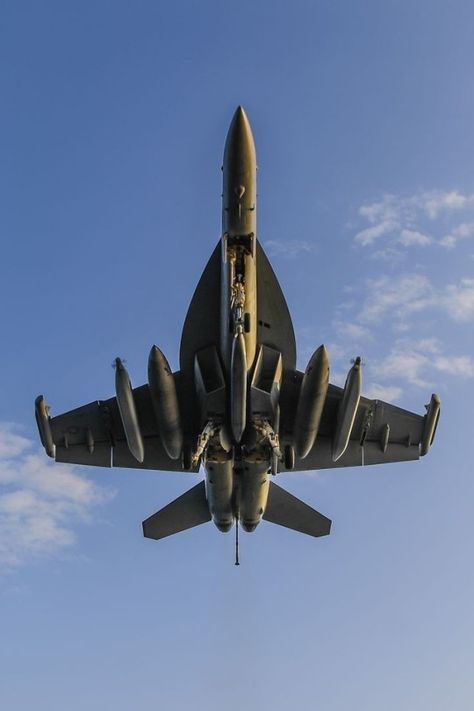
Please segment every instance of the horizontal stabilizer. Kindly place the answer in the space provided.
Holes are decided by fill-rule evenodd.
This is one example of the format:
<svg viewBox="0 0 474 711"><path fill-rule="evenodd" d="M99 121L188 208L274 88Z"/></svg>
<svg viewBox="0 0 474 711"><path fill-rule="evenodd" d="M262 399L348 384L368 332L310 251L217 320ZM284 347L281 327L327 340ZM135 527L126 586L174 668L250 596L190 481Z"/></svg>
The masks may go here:
<svg viewBox="0 0 474 711"><path fill-rule="evenodd" d="M205 492L205 481L201 482L189 490L143 522L143 531L145 537L157 540L174 534L183 531L211 520L211 518Z"/></svg>
<svg viewBox="0 0 474 711"><path fill-rule="evenodd" d="M302 501L272 482L270 484L268 500L263 519L269 522L276 524L316 537L330 534L331 520L318 512Z"/></svg>

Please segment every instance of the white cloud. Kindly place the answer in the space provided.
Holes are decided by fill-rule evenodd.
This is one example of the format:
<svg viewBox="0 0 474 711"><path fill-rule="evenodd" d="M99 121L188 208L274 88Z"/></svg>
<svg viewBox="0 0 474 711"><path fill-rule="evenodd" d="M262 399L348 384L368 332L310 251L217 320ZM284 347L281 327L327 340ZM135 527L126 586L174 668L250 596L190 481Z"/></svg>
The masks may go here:
<svg viewBox="0 0 474 711"><path fill-rule="evenodd" d="M0 425L0 564L4 570L15 567L40 555L51 555L75 543L74 527L80 522L87 521L93 509L109 500L114 495L111 491L78 474L75 466L55 463L42 453L31 452L33 442L14 432L12 425Z"/></svg>
<svg viewBox="0 0 474 711"><path fill-rule="evenodd" d="M447 311L450 316L456 321L463 322L474 319L474 279L470 278L464 278L457 284L447 286L445 291L440 298L441 303Z"/></svg>
<svg viewBox="0 0 474 711"><path fill-rule="evenodd" d="M432 303L433 297L433 291L429 280L426 276L414 273L408 273L393 277L384 275L375 279L370 279L366 281L367 294L361 309L359 319L364 323L377 322L384 318L392 324L394 320L404 319L411 313L422 310Z"/></svg>
<svg viewBox="0 0 474 711"><path fill-rule="evenodd" d="M371 245L377 239L392 232L398 228L398 223L391 220L385 220L377 224L364 229L360 231L355 235L354 240L363 246Z"/></svg>
<svg viewBox="0 0 474 711"><path fill-rule="evenodd" d="M448 191L432 190L413 197L411 200L413 204L419 206L427 215L432 220L436 219L442 211L457 211L471 207L474 203L474 195L465 195L456 190Z"/></svg>
<svg viewBox="0 0 474 711"><path fill-rule="evenodd" d="M348 351L346 347L343 347L339 344L334 342L330 342L326 344L326 346L328 351L330 362L331 363L336 361L345 360L348 362Z"/></svg>
<svg viewBox="0 0 474 711"><path fill-rule="evenodd" d="M318 251L318 247L317 243L303 240L267 240L264 244L269 256L279 256L292 258L304 254L313 254Z"/></svg>
<svg viewBox="0 0 474 711"><path fill-rule="evenodd" d="M385 194L381 200L368 205L363 205L358 209L359 214L373 224L390 221L393 222L398 222L400 214L399 205L399 199L395 195Z"/></svg>
<svg viewBox="0 0 474 711"><path fill-rule="evenodd" d="M474 194L453 190L418 191L407 196L383 195L380 200L362 205L358 210L359 218L353 229L355 243L367 250L370 260L379 260L378 265L365 259L366 266L378 267L379 273L359 284L351 294L351 302L337 307L332 327L341 341L350 343L371 336L367 349L378 357L367 369L375 382L368 390L369 397L391 400L399 398L405 385L427 388L453 377L468 379L474 377L474 359L465 346L457 354L455 329L451 327L451 346L445 345L429 334L441 334L448 321L474 325L474 280L471 269L465 271L466 277L444 281L437 264L436 272L430 273L429 267L446 254L442 250L456 247L464 240L467 248L474 242ZM469 335L464 326L462 336L464 343ZM423 334L424 338L406 337L416 333ZM465 266L468 256L463 254L461 263ZM450 269L456 261L450 258Z"/></svg>
<svg viewBox="0 0 474 711"><path fill-rule="evenodd" d="M416 230L406 229L403 228L397 241L405 246L416 245L427 245L433 242L433 238L428 235Z"/></svg>
<svg viewBox="0 0 474 711"><path fill-rule="evenodd" d="M454 235L450 234L439 240L439 244L443 247L448 248L446 249L451 249L455 247L457 243L457 240Z"/></svg>
<svg viewBox="0 0 474 711"><path fill-rule="evenodd" d="M398 379L420 387L427 387L429 384L423 376L429 369L429 360L427 356L411 348L398 346L394 348L390 354L378 364L373 367L376 376L388 379Z"/></svg>
<svg viewBox="0 0 474 711"><path fill-rule="evenodd" d="M356 322L350 322L336 321L334 325L337 332L339 336L349 338L355 340L368 340L371 336L369 329Z"/></svg>
<svg viewBox="0 0 474 711"><path fill-rule="evenodd" d="M392 266L399 263L403 261L405 254L401 251L389 246L382 249L377 250L371 253L369 257L373 260L377 260L387 262Z"/></svg>
<svg viewBox="0 0 474 711"><path fill-rule="evenodd" d="M0 459L17 456L22 453L31 446L31 441L15 432L15 426L10 423L2 423L0 431Z"/></svg>
<svg viewBox="0 0 474 711"><path fill-rule="evenodd" d="M363 327L384 321L395 331L407 331L410 327L410 317L429 308L445 311L449 317L458 322L474 321L474 278L463 278L456 284L450 284L436 290L426 275L415 273L403 273L395 276L384 275L365 281L365 295L361 300L361 304L352 322L345 313L345 321L335 321L335 327L342 334L346 323L346 335L355 337L364 335ZM344 311L354 311L355 302Z"/></svg>
<svg viewBox="0 0 474 711"><path fill-rule="evenodd" d="M471 237L474 233L474 222L470 222L468 223L462 223L457 226L453 231L456 237L463 238Z"/></svg>
<svg viewBox="0 0 474 711"><path fill-rule="evenodd" d="M436 370L457 376L470 378L474 377L474 358L467 356L454 356L450 357L444 356L440 356L434 359L433 364Z"/></svg>
<svg viewBox="0 0 474 711"><path fill-rule="evenodd" d="M442 352L442 345L438 339L422 339L417 341L399 340L388 355L380 363L373 366L373 371L377 377L390 380L394 379L421 387L428 387L435 376L436 372L463 378L474 378L474 358L467 355L447 355Z"/></svg>
<svg viewBox="0 0 474 711"><path fill-rule="evenodd" d="M416 349L425 353L434 354L439 354L442 350L442 345L439 339L433 337L429 338L424 338L416 340L412 343L412 347Z"/></svg>
<svg viewBox="0 0 474 711"><path fill-rule="evenodd" d="M363 394L370 399L376 399L391 402L395 402L399 400L403 393L403 389L398 386L382 385L377 383L373 383L367 387L367 391Z"/></svg>
<svg viewBox="0 0 474 711"><path fill-rule="evenodd" d="M474 194L465 194L455 190L448 191L433 190L415 193L409 196L383 195L379 201L363 205L358 210L359 216L369 224L361 227L354 237L354 241L364 247L370 247L375 241L406 247L426 246L430 244L437 244L447 248L453 248L459 240L474 235L474 222L466 221L449 229L448 233L438 235L435 240L431 234L437 220L451 221L460 215L472 214L474 210ZM447 227L443 225L444 232Z"/></svg>
<svg viewBox="0 0 474 711"><path fill-rule="evenodd" d="M452 229L450 233L444 236L439 242L440 245L447 248L451 248L455 247L459 240L465 239L474 236L474 222L463 222L458 225Z"/></svg>

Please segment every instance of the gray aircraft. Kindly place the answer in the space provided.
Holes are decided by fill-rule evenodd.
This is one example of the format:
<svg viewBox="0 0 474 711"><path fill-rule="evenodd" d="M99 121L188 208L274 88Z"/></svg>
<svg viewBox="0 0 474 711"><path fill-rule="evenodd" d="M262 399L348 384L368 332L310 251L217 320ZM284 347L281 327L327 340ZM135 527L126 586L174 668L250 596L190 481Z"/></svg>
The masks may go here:
<svg viewBox="0 0 474 711"><path fill-rule="evenodd" d="M173 372L159 347L153 346L148 359L148 383L133 389L122 361L117 357L115 379L116 397L93 402L51 419L44 396L36 398L35 412L41 440L47 454L59 462L106 467L122 467L197 473L202 463L206 478L142 523L145 537L159 539L212 520L220 531L227 532L236 524L237 551L239 525L247 532L253 531L262 519L314 536L329 535L331 521L274 483L271 478L278 473L415 460L427 453L433 441L440 413L440 398L433 394L424 416L361 395L362 370L360 357L355 358L343 389L329 383L329 358L324 344L313 353L304 373L296 370L296 344L291 318L278 281L256 236L256 151L250 124L242 106L233 115L225 144L223 168L222 237L210 257L191 300L182 333L179 371Z"/></svg>

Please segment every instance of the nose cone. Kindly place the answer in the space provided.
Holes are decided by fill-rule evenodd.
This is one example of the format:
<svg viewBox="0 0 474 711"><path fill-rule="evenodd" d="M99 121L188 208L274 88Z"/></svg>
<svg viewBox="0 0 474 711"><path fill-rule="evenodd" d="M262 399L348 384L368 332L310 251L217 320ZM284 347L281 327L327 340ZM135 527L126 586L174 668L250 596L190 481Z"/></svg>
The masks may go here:
<svg viewBox="0 0 474 711"><path fill-rule="evenodd" d="M228 131L224 152L223 169L223 233L230 235L230 236L256 234L256 155L254 139L248 118L243 108L239 106L235 112Z"/></svg>
<svg viewBox="0 0 474 711"><path fill-rule="evenodd" d="M234 114L229 128L228 135L229 136L235 133L240 133L251 132L250 123L247 115L243 107L239 105L236 110Z"/></svg>
<svg viewBox="0 0 474 711"><path fill-rule="evenodd" d="M235 160L239 155L244 159L248 161L255 161L255 144L249 120L245 111L242 106L238 106L232 119L227 135L224 153L224 165L230 160Z"/></svg>

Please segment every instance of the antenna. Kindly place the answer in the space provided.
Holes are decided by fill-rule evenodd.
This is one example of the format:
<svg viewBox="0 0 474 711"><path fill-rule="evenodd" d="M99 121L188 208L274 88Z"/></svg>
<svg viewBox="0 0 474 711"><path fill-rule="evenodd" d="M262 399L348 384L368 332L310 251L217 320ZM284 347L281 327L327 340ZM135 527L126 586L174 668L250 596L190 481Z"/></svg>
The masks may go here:
<svg viewBox="0 0 474 711"><path fill-rule="evenodd" d="M239 519L237 516L236 521L236 527L235 548L235 565L238 566L240 565L239 554Z"/></svg>

